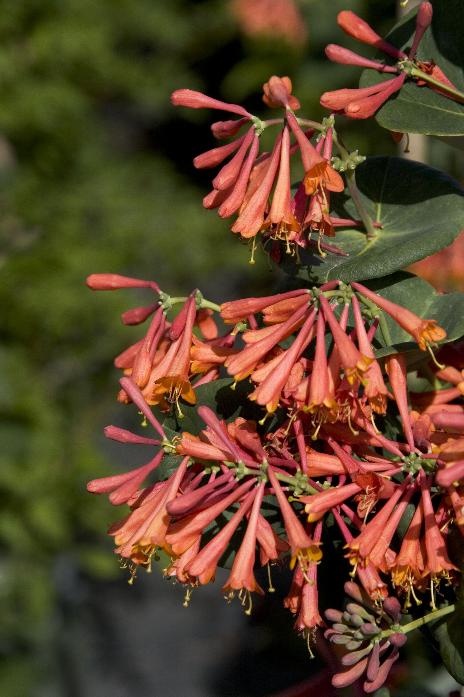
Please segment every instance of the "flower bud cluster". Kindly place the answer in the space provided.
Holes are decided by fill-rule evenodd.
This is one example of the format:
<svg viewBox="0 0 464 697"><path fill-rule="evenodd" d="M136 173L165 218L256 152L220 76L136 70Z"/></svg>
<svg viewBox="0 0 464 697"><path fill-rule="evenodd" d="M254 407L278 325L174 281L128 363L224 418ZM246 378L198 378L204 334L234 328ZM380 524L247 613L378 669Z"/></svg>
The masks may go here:
<svg viewBox="0 0 464 697"><path fill-rule="evenodd" d="M401 629L401 605L395 597L386 597L381 604L374 604L358 585L348 581L345 585L345 593L350 598L343 612L331 609L326 610L325 615L328 621L332 623L331 627L325 631L325 636L331 643L342 646L347 650L340 660L345 670L334 675L332 682L338 688L346 687L365 675L363 688L366 693L375 692L384 684L393 665L399 657L399 649L406 643L407 637Z"/></svg>

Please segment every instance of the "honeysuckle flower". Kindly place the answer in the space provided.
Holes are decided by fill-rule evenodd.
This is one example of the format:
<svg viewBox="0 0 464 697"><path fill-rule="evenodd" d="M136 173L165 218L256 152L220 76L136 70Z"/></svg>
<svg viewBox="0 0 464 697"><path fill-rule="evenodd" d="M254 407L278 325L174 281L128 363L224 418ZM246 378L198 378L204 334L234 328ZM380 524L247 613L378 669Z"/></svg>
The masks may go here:
<svg viewBox="0 0 464 697"><path fill-rule="evenodd" d="M166 533L169 526L170 520L166 507L169 501L175 498L187 468L189 458L184 458L175 472L161 486L157 487L135 504L134 508L127 518L111 527L109 532L115 539L116 548L115 552L122 557L129 558L136 564L147 564L154 551L158 548L169 550L166 540Z"/></svg>
<svg viewBox="0 0 464 697"><path fill-rule="evenodd" d="M264 516L261 513L258 517L257 536L260 552L260 562L262 567L271 562L277 562L283 554L287 552L289 548L288 543L283 539L277 536L270 524Z"/></svg>
<svg viewBox="0 0 464 697"><path fill-rule="evenodd" d="M300 231L300 225L293 212L291 193L290 162L290 137L288 127L284 127L282 134L282 141L280 153L280 162L278 175L270 209L264 224L265 229L269 229L269 235L274 238L286 240L291 240L296 232Z"/></svg>
<svg viewBox="0 0 464 697"><path fill-rule="evenodd" d="M304 321L305 316L307 312L307 308L304 304L292 314L289 319L282 323L273 325L265 330L261 330L265 335L264 337L247 345L242 351L226 359L225 366L228 372L237 380L243 379L250 375L259 363L285 338L292 334Z"/></svg>
<svg viewBox="0 0 464 697"><path fill-rule="evenodd" d="M245 320L248 316L258 312L262 312L273 307L278 303L283 300L300 298L302 299L308 296L309 292L307 289L300 289L284 293L256 298L247 298L226 302L221 305L220 314L225 323L234 324Z"/></svg>
<svg viewBox="0 0 464 697"><path fill-rule="evenodd" d="M204 585L214 580L215 575L220 558L225 553L232 538L244 517L249 510L256 498L256 492L252 491L246 497L237 510L226 524L200 551L196 553L191 561L187 565L186 570L190 576L198 580L200 584Z"/></svg>
<svg viewBox="0 0 464 697"><path fill-rule="evenodd" d="M101 273L97 274L92 274L86 278L86 285L93 290L115 290L127 288L150 288L156 293L160 293L160 288L155 282L138 279L110 273Z"/></svg>
<svg viewBox="0 0 464 697"><path fill-rule="evenodd" d="M173 553L178 555L184 552L201 537L205 529L222 513L232 504L241 499L248 491L253 484L253 480L250 479L245 481L214 504L206 508L192 513L178 521L172 523L166 536L166 541Z"/></svg>
<svg viewBox="0 0 464 697"><path fill-rule="evenodd" d="M352 11L344 10L339 13L337 17L337 22L346 34L359 41L375 47L395 59L400 60L407 58L405 53L386 41L371 28L370 25Z"/></svg>
<svg viewBox="0 0 464 697"><path fill-rule="evenodd" d="M358 350L353 342L343 330L335 316L332 309L324 295L321 295L319 299L325 318L328 323L336 345L340 362L343 368L345 376L348 382L352 384L357 380L363 382L366 373L374 358L364 355Z"/></svg>
<svg viewBox="0 0 464 697"><path fill-rule="evenodd" d="M430 481L428 480L422 482L421 491L421 502L423 514L424 526L424 539L425 555L424 574L430 575L431 604L435 609L435 601L434 586L442 578L449 578L451 572L457 571L457 567L450 560L448 554L445 539L440 530L437 524L430 493Z"/></svg>
<svg viewBox="0 0 464 697"><path fill-rule="evenodd" d="M171 103L175 106L180 106L197 109L200 108L214 109L234 113L251 120L252 116L243 106L224 102L210 97L200 92L188 89L178 89L173 92L171 96Z"/></svg>
<svg viewBox="0 0 464 697"><path fill-rule="evenodd" d="M149 462L131 471L120 474L93 480L87 483L87 490L92 493L99 494L109 494L109 501L114 505L118 505L128 502L131 498L139 489L143 482L150 473L159 466L165 453L161 451Z"/></svg>
<svg viewBox="0 0 464 697"><path fill-rule="evenodd" d="M413 337L421 350L426 350L429 346L446 338L446 332L438 324L436 320L429 320L421 318L411 311L395 303L386 299L362 285L356 282L351 282L352 287L362 295L375 303L378 307L384 311L403 329Z"/></svg>
<svg viewBox="0 0 464 697"><path fill-rule="evenodd" d="M320 99L321 105L330 110L342 113L346 116L359 119L365 119L374 115L377 111L392 95L400 90L406 79L406 74L401 74L394 78L377 83L369 87L356 89L345 89L332 92L327 92L322 95Z"/></svg>
<svg viewBox="0 0 464 697"><path fill-rule="evenodd" d="M315 645L316 629L324 623L319 611L318 588L318 581L317 577L318 567L318 561L311 561L304 576L304 582L301 588L301 600L299 604L299 610L295 625L296 630L303 633L308 639L308 647L311 652L311 645ZM315 527L313 535L314 544L319 544L321 540L322 530L322 524L320 521Z"/></svg>
<svg viewBox="0 0 464 697"><path fill-rule="evenodd" d="M354 317L358 346L362 354L373 360L365 373L365 381L364 394L373 410L379 414L385 414L389 393L382 376L382 372L373 350L371 343L368 338L365 326L362 317L359 303L355 295L352 298L352 306Z"/></svg>
<svg viewBox="0 0 464 697"><path fill-rule="evenodd" d="M241 544L235 556L229 576L223 586L223 591L228 595L232 594L237 591L246 591L248 595L253 592L263 594L264 592L257 582L254 575L254 567L256 551L258 520L264 492L265 483L263 480L257 487L254 493L254 499L248 522L247 528ZM251 611L251 606L247 611L248 615Z"/></svg>
<svg viewBox="0 0 464 697"><path fill-rule="evenodd" d="M282 134L280 134L276 140L271 155L266 164L261 181L248 201L244 201L238 218L232 226L232 232L239 233L246 239L256 236L263 227L269 198L279 166L282 142Z"/></svg>
<svg viewBox="0 0 464 697"><path fill-rule="evenodd" d="M272 370L259 384L249 396L249 398L266 407L267 411L271 413L275 411L278 405L282 390L287 382L291 371L295 363L311 340L313 336L313 326L317 311L313 309L311 313L306 319L298 335L294 340L291 347L278 356L278 361L273 361L274 365ZM252 374L252 379L256 380L256 372Z"/></svg>
<svg viewBox="0 0 464 697"><path fill-rule="evenodd" d="M418 47L432 20L433 10L431 2L421 2L416 17L416 28L411 47L407 54L383 39L363 20L351 11L341 11L338 16L338 23L347 34L382 51L398 62L395 66L386 65L380 61L368 59L340 46L331 44L326 47L326 56L333 62L373 69L380 73L398 73L395 78L365 88L353 89L343 89L321 95L321 104L327 108L353 118L363 119L372 116L389 97L401 89L408 75L405 64L415 65L423 72L432 73L433 78L449 87L455 88L438 66L415 60ZM449 92L430 83L430 88L449 97ZM428 84L424 79L414 78L419 86Z"/></svg>
<svg viewBox="0 0 464 697"><path fill-rule="evenodd" d="M292 84L290 78L287 76L281 78L277 76L272 76L263 86L263 101L269 108L280 108L278 107L288 108L294 111L300 109L300 104L297 98L292 95Z"/></svg>
<svg viewBox="0 0 464 697"><path fill-rule="evenodd" d="M419 604L415 589L423 590L424 583L422 579L425 565L424 560L421 541L422 537L423 513L422 505L417 505L415 511L402 542L401 547L391 570L392 581L394 585L406 594L406 600L405 607L408 608L411 604L410 599L411 595Z"/></svg>
<svg viewBox="0 0 464 697"><path fill-rule="evenodd" d="M316 414L316 422L324 421L328 418L335 420L338 411L334 396L333 390L328 369L325 342L325 320L323 314L319 312L317 320L317 331L315 353L309 387L308 403L302 408L312 414Z"/></svg>
<svg viewBox="0 0 464 697"><path fill-rule="evenodd" d="M330 191L340 192L344 190L344 183L342 178L339 173L334 170L329 161L322 156L311 143L303 131L294 115L289 111L286 116L287 122L295 137L299 147L301 158L305 172L304 183L306 194L309 196L313 194L320 188L324 188Z"/></svg>
<svg viewBox="0 0 464 697"><path fill-rule="evenodd" d="M273 489L280 507L291 552L291 569L298 562L305 572L309 563L319 561L322 557L322 552L318 544L313 541L305 531L303 525L297 517L282 489L273 468L269 465L268 472L269 481Z"/></svg>
<svg viewBox="0 0 464 697"><path fill-rule="evenodd" d="M174 339L162 359L151 372L143 391L149 404L161 404L162 408L169 408L169 403L174 403L179 408L178 404L180 397L193 405L197 400L189 379L190 367L190 351L192 343L192 335L196 314L196 301L193 293L187 300L184 306L185 311L181 316L181 322L176 326L176 330L172 338Z"/></svg>

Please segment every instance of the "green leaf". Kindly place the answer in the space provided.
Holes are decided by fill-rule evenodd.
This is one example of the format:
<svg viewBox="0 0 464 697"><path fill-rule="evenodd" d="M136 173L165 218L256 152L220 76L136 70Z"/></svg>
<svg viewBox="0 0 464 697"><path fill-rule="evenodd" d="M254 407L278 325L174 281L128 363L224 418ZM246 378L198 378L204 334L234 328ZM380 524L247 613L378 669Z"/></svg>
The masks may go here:
<svg viewBox="0 0 464 697"><path fill-rule="evenodd" d="M345 257L329 254L323 259L306 252L301 253L301 267L296 267L292 261L284 262L284 270L295 277L321 281L339 279L344 281L359 280L381 277L399 270L451 244L464 226L464 193L459 184L441 172L422 164L393 157L372 157L356 169L357 183L365 206L372 219L382 225L373 241L368 241L362 229L343 229L338 232L334 243L350 256ZM338 216L358 218L353 202L345 194L333 198L333 208Z"/></svg>
<svg viewBox="0 0 464 697"><path fill-rule="evenodd" d="M456 340L464 336L464 293L456 292L444 295L437 293L429 283L411 274L403 272L367 283L369 287L380 295L391 301L407 308L424 319L435 320L448 333L444 343ZM417 351L418 355L426 355L421 351L417 349L417 345L406 332L385 313L383 313L388 329L389 337L385 338L379 330L376 336L381 343L376 354L380 357L399 351Z"/></svg>
<svg viewBox="0 0 464 697"><path fill-rule="evenodd" d="M381 126L394 131L446 136L459 136L464 134L464 104L444 96L425 86L418 86L414 80L407 80L400 92L382 106L375 116ZM432 25L421 42L417 56L422 61L434 61L458 90L464 91L464 16L462 0L433 0L434 15ZM397 25L387 37L394 45L404 49L411 46L411 39L414 32L416 9ZM390 75L383 76L372 70L365 70L361 76L360 85L364 87L392 77ZM383 53L380 58L386 58Z"/></svg>
<svg viewBox="0 0 464 697"><path fill-rule="evenodd" d="M464 616L462 607L458 606L457 610L451 616L448 620L441 623L434 627L433 632L435 638L438 643L439 649L444 665L448 671L459 684L464 685L464 635L462 631Z"/></svg>

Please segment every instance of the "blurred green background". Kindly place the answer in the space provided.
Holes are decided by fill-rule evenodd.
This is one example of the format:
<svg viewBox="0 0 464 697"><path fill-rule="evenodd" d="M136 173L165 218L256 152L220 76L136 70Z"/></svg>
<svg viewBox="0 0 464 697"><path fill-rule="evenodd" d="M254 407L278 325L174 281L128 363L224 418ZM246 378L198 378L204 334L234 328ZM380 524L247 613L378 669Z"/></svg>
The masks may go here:
<svg viewBox="0 0 464 697"><path fill-rule="evenodd" d="M104 533L114 514L104 502L85 493L86 480L113 470L125 455L108 450L100 433L106 423L124 424L125 410L115 403L116 373L111 364L113 356L134 340L137 330L123 327L117 314L138 302L135 292L98 295L87 290L83 282L88 273L108 271L156 279L167 292L179 294L198 286L214 301L270 289L274 280L264 259L249 267L247 250L229 231L228 224L202 208L201 199L209 190L209 174L194 172L191 157L214 145L208 126L211 114L171 108L169 93L180 86L198 89L262 113L261 86L271 74L291 76L305 116L316 118L323 116L317 100L321 91L355 85L359 70L327 63L322 49L330 40L346 43L334 21L340 8L358 11L382 31L394 23L394 1L301 0L295 4L274 0L274 20L267 2L160 0L0 0L0 300L1 311L0 432L0 546L0 696L99 697L58 680L67 667L57 653L63 629L63 591L70 568L76 579L78 597L81 580L88 588L111 588L119 604L129 592ZM354 123L342 128L347 144L367 154L395 152L390 136L374 124ZM148 686L147 691L113 691L114 696L158 694ZM278 631L291 634L291 620ZM267 693L255 689L242 695Z"/></svg>

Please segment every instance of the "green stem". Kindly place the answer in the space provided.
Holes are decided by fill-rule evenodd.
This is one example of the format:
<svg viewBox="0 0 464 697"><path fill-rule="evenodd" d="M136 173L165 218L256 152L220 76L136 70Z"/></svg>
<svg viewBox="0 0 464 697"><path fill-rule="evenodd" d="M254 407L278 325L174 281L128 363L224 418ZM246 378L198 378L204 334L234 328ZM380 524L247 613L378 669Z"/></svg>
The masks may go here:
<svg viewBox="0 0 464 697"><path fill-rule="evenodd" d="M204 298L203 297L200 303L200 309L210 309L216 312L220 312L221 308L220 305L217 304L211 301L209 301Z"/></svg>
<svg viewBox="0 0 464 697"><path fill-rule="evenodd" d="M359 190L356 183L356 176L354 170L348 170L346 173L346 178L349 191L355 206L366 230L366 236L368 240L373 240L378 236L372 220L364 206L363 202L362 202Z"/></svg>
<svg viewBox="0 0 464 697"><path fill-rule="evenodd" d="M371 311L374 316L379 319L379 326L386 346L391 346L393 342L392 341L388 326L385 317L380 309L372 302L360 294L357 294L358 299Z"/></svg>
<svg viewBox="0 0 464 697"><path fill-rule="evenodd" d="M441 90L453 96L458 100L464 103L464 93L458 90L435 79L430 75L416 67L411 67L408 73L411 77L415 77L425 81L428 83L437 87Z"/></svg>
<svg viewBox="0 0 464 697"><path fill-rule="evenodd" d="M403 626L402 629L403 633L408 633L430 622L438 619L447 615L451 614L455 611L456 607L454 604L452 604L431 612L426 615Z"/></svg>
<svg viewBox="0 0 464 697"><path fill-rule="evenodd" d="M299 125L305 127L314 129L322 132L326 130L322 123L306 119L296 117L296 119Z"/></svg>
<svg viewBox="0 0 464 697"><path fill-rule="evenodd" d="M373 222L362 201L360 193L356 183L356 179L355 170L348 169L346 172L346 178L349 191L358 213L362 221L366 231L367 240L372 240L376 238L377 234ZM342 159L345 160L349 160L350 154L335 132L333 134L333 142L339 152Z"/></svg>
<svg viewBox="0 0 464 697"><path fill-rule="evenodd" d="M382 637L386 638L391 635L397 633L402 633L406 634L430 622L435 621L454 612L457 607L453 604L452 604L431 612L405 625L391 629L382 632Z"/></svg>

